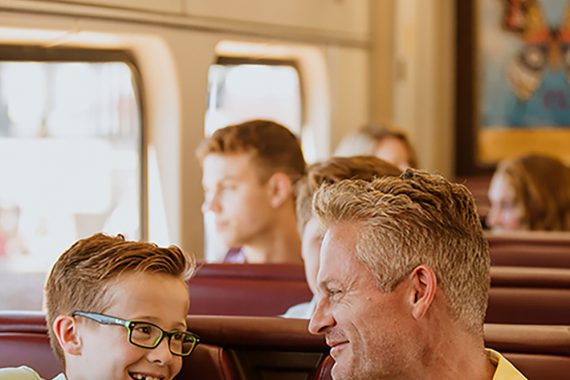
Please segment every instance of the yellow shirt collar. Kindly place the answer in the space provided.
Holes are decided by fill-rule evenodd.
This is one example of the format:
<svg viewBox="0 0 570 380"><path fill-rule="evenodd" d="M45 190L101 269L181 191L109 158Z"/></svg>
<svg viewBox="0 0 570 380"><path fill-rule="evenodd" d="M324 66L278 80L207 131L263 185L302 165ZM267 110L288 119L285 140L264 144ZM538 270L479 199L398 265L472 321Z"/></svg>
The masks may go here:
<svg viewBox="0 0 570 380"><path fill-rule="evenodd" d="M509 361L496 351L490 349L486 349L487 357L496 368L494 375L492 380L527 380L525 376L520 373Z"/></svg>

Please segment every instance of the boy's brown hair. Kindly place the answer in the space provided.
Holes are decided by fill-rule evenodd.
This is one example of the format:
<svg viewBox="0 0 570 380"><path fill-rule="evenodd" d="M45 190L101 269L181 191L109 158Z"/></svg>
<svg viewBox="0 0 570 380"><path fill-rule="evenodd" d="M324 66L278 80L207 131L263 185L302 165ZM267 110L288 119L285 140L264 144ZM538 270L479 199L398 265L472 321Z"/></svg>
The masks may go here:
<svg viewBox="0 0 570 380"><path fill-rule="evenodd" d="M267 120L252 120L240 124L232 125L219 129L201 143L196 152L198 159L202 162L207 155L211 154L232 155L230 154L251 153L253 161L259 169L260 180L264 182L276 172L282 172L288 175L294 183L305 173L305 162L298 138L287 128L273 121Z"/></svg>
<svg viewBox="0 0 570 380"><path fill-rule="evenodd" d="M121 275L129 273L144 273L163 274L173 276L185 281L189 279L195 270L195 260L192 256L186 255L179 247L171 246L164 248L148 242L126 241L122 235L112 237L99 233L90 237L77 241L61 255L52 268L47 280L45 288L45 300L47 312L47 320L51 346L62 365L65 366L63 352L51 328L58 315L68 315L77 310L102 313L109 307L109 299L106 295L112 281L119 281Z"/></svg>
<svg viewBox="0 0 570 380"><path fill-rule="evenodd" d="M370 181L375 178L385 176L400 176L401 170L395 166L383 160L373 156L353 156L351 157L333 157L325 161L310 165L307 169L307 173L296 185L296 200L297 224L298 230L301 236L306 225L312 217L312 198L317 189L324 183L331 184L346 179L361 179L366 181Z"/></svg>

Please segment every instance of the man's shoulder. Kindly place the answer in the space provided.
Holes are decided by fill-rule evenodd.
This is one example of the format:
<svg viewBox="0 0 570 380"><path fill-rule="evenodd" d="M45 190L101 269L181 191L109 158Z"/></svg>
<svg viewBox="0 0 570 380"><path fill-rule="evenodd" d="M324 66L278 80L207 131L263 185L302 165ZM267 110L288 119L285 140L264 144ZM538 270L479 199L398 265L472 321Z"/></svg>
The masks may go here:
<svg viewBox="0 0 570 380"><path fill-rule="evenodd" d="M492 380L527 380L527 378L521 373L504 357L499 353L495 351L490 349L486 349L487 356L491 362L496 368L494 375Z"/></svg>

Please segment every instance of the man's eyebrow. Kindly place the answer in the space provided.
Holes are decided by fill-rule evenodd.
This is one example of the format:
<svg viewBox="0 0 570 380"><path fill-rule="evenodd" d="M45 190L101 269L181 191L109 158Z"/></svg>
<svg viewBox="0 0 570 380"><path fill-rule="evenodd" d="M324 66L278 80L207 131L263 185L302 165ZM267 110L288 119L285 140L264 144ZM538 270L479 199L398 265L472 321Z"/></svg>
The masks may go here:
<svg viewBox="0 0 570 380"><path fill-rule="evenodd" d="M328 289L338 281L330 279L326 279L324 280L323 280L318 283L318 287L324 290L327 289Z"/></svg>

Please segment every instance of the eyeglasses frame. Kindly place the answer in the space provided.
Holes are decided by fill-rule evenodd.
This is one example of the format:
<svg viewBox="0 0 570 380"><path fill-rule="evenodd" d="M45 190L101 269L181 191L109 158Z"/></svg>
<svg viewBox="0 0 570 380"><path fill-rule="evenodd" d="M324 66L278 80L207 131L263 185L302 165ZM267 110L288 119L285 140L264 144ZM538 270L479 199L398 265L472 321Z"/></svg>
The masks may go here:
<svg viewBox="0 0 570 380"><path fill-rule="evenodd" d="M93 320L101 324L108 325L117 325L125 327L128 332L128 339L129 343L142 348L153 349L159 346L166 335L167 338L169 351L174 355L182 357L190 356L195 350L201 338L196 334L189 331L175 331L169 332L156 325L156 324L144 321L132 320L127 320L103 314L79 311L75 311L70 314L74 317L79 316ZM132 341L132 330L133 325L138 323L141 324L147 324L157 328L161 331L161 336L156 342L154 346L143 346ZM173 352L170 346L171 337L179 333L185 333L195 339L191 349L188 354L177 353Z"/></svg>

